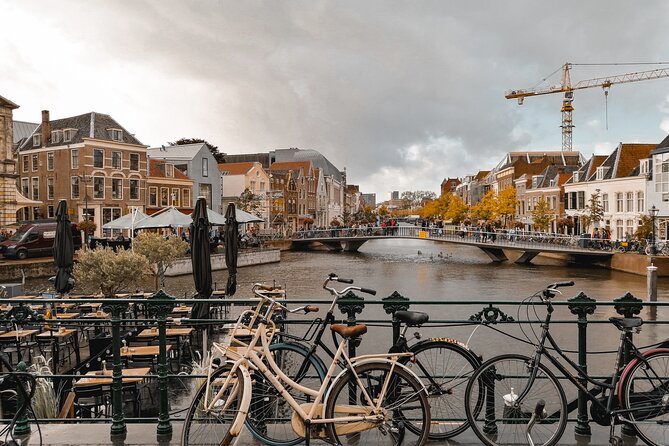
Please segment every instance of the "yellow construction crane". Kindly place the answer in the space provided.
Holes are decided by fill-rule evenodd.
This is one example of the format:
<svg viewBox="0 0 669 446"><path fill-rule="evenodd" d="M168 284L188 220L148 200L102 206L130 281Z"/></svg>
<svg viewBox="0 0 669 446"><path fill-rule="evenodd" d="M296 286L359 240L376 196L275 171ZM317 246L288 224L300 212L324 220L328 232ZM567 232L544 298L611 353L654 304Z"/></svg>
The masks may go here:
<svg viewBox="0 0 669 446"><path fill-rule="evenodd" d="M517 99L520 106L526 97L560 93L564 93L564 98L562 104L562 151L572 151L572 130L574 126L572 122L573 104L573 91L596 87L602 87L606 97L610 87L614 84L628 83L669 77L669 68L661 68L657 69L596 78L580 81L572 85L570 72L573 65L642 65L640 64L579 64L565 63L561 68L562 72L561 83L550 87L507 91L505 95L506 99ZM661 66L668 63L656 63Z"/></svg>

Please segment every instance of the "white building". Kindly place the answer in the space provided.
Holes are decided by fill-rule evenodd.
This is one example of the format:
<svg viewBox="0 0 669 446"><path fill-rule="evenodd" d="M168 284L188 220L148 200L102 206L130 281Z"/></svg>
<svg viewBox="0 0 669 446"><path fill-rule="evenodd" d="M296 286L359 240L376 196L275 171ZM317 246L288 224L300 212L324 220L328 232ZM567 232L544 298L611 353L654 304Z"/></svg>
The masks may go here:
<svg viewBox="0 0 669 446"><path fill-rule="evenodd" d="M667 240L669 232L669 135L651 153L649 159L641 162L640 175L646 175L648 179L646 192L647 200L646 207L647 212L654 205L658 210L656 225L658 232L656 235L660 240Z"/></svg>

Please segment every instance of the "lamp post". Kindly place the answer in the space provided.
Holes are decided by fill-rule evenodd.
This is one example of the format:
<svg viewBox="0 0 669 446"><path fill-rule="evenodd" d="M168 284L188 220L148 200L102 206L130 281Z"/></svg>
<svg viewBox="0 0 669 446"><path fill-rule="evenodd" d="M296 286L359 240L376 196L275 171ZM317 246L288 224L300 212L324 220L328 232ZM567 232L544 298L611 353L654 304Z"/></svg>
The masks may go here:
<svg viewBox="0 0 669 446"><path fill-rule="evenodd" d="M271 230L273 229L272 224L272 206L273 178L273 174L269 173L269 198L268 205L269 203L268 216L268 224L270 232L270 236L271 236L273 231Z"/></svg>
<svg viewBox="0 0 669 446"><path fill-rule="evenodd" d="M88 214L89 216L88 201L88 191L87 184L92 181L92 177L87 175L77 175L84 184L84 202L85 200L84 206L85 206L83 214L84 219L87 223L89 221ZM84 238L85 238L84 242L87 246L88 242L88 227L84 232Z"/></svg>
<svg viewBox="0 0 669 446"><path fill-rule="evenodd" d="M655 225L655 220L659 212L659 210L654 204L649 211L651 217L651 221L652 227L651 236L652 240L651 241L650 252L653 256L657 254L656 240Z"/></svg>

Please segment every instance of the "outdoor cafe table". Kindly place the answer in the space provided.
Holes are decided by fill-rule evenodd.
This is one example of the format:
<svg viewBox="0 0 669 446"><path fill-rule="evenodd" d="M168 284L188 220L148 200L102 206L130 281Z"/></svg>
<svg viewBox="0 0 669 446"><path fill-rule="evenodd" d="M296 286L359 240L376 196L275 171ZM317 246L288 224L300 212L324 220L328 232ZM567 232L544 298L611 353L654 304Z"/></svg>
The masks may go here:
<svg viewBox="0 0 669 446"><path fill-rule="evenodd" d="M75 387L82 387L96 385L112 385L112 370L105 370L103 371L90 371L82 378L75 382ZM137 383L141 382L145 379L144 376L150 373L150 367L143 367L141 368L126 368L122 369L122 374L123 376L122 381L124 384L129 383ZM129 376L137 376L135 377L127 377Z"/></svg>
<svg viewBox="0 0 669 446"><path fill-rule="evenodd" d="M150 356L148 355L159 356L159 346L137 346L135 347L127 347L121 348L121 357L127 357L131 358L134 356ZM169 343L166 347L166 352L169 352L173 346Z"/></svg>
<svg viewBox="0 0 669 446"><path fill-rule="evenodd" d="M80 313L57 313L53 316L57 319L75 319L79 317L80 315Z"/></svg>
<svg viewBox="0 0 669 446"><path fill-rule="evenodd" d="M176 314L183 313L189 313L192 309L193 308L185 305L179 305L181 306L177 306L172 309L172 313L178 313Z"/></svg>
<svg viewBox="0 0 669 446"><path fill-rule="evenodd" d="M181 360L179 357L181 349L180 348L180 343L181 337L190 337L190 336L194 330L192 327L187 327L183 328L166 328L166 336L169 337L176 338L176 351L177 359ZM156 329L145 329L138 334L137 337L147 339L155 338L159 336L159 331L156 327Z"/></svg>
<svg viewBox="0 0 669 446"><path fill-rule="evenodd" d="M11 342L11 340L14 340L17 349L17 353L19 361L22 361L22 358L20 344L22 339L32 337L35 333L39 333L37 329L29 329L23 330L16 330L7 332L0 334L0 340L7 342Z"/></svg>
<svg viewBox="0 0 669 446"><path fill-rule="evenodd" d="M59 361L60 352L59 343L68 337L72 336L74 341L74 348L76 360L76 365L80 364L81 360L78 337L78 330L72 329L60 328L62 329L50 330L45 331L37 335L36 337L42 339L51 339L52 353L52 362L54 375L57 373L57 365Z"/></svg>
<svg viewBox="0 0 669 446"><path fill-rule="evenodd" d="M75 308L77 305L74 303L65 303L61 302L56 304L57 309L62 309L67 310Z"/></svg>

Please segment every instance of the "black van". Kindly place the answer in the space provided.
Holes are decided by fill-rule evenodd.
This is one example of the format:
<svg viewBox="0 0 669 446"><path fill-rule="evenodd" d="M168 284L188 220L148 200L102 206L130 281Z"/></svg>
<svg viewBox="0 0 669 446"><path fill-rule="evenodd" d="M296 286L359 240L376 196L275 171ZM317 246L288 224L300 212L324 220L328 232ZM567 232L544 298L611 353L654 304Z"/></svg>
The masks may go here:
<svg viewBox="0 0 669 446"><path fill-rule="evenodd" d="M7 258L13 258L24 259L29 256L38 257L51 256L56 230L57 223L54 221L43 221L41 222L28 222L24 224L8 239L0 243L0 253ZM81 234L76 224L72 223L73 240L75 250L81 248Z"/></svg>

